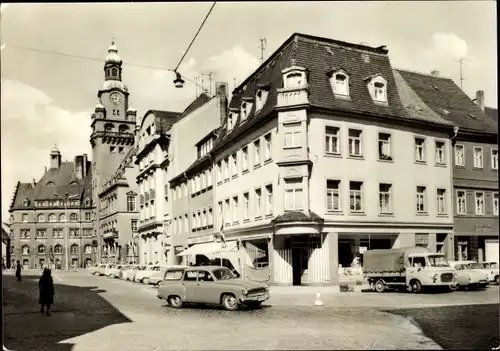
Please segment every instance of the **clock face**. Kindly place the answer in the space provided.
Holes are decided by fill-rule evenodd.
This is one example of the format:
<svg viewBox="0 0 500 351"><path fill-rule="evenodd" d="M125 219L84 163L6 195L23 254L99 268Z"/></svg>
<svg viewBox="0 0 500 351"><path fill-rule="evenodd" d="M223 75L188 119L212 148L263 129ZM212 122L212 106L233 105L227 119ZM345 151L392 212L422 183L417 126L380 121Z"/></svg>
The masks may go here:
<svg viewBox="0 0 500 351"><path fill-rule="evenodd" d="M120 103L122 99L120 94L116 93L112 93L110 96L109 100L115 104L119 104Z"/></svg>

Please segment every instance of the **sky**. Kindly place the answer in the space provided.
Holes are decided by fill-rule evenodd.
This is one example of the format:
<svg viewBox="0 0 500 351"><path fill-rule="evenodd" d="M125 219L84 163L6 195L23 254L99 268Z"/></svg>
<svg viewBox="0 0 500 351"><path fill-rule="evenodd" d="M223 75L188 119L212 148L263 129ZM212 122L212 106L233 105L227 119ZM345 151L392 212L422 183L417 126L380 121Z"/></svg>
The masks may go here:
<svg viewBox="0 0 500 351"><path fill-rule="evenodd" d="M8 210L17 181L27 182L40 179L49 163L49 151L56 144L65 160L73 160L75 155L86 153L90 155L90 116L97 102L97 93L104 80L103 62L112 39L123 62L123 80L129 89L131 106L138 110L138 119L150 109L181 111L194 99L201 89L188 80L182 90L173 86L174 73L164 70L175 68L212 4L208 2L194 3L130 3L2 4L0 24L1 58L1 158L2 221L8 221ZM265 38L267 43L264 58L273 53L292 33L297 32L372 46L386 45L393 67L428 73L434 70L460 84L460 68L458 60L463 58L464 91L473 99L477 90L485 90L485 106L497 107L496 9L494 1L445 1L309 2L218 2L178 70L193 81L203 73L213 72L212 89L215 81L227 82L231 91L260 65L260 39ZM84 59L20 49L15 46L88 57ZM209 90L208 77L204 77L204 87ZM128 64L157 67L154 69L134 66Z"/></svg>

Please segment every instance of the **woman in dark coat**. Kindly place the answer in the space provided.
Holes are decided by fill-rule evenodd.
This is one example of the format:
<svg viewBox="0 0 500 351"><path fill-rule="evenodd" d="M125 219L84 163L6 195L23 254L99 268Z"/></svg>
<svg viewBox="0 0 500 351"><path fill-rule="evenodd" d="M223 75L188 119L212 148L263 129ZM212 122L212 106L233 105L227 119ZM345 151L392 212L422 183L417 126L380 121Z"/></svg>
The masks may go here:
<svg viewBox="0 0 500 351"><path fill-rule="evenodd" d="M41 277L39 281L39 302L41 306L41 311L40 309L41 314L44 314L44 308L46 305L46 315L50 317L50 307L53 302L54 293L55 293L54 289L53 280L51 276L51 272L49 268L45 268Z"/></svg>
<svg viewBox="0 0 500 351"><path fill-rule="evenodd" d="M19 260L17 260L16 266L16 270L15 274L17 281L21 281L21 268L22 268Z"/></svg>

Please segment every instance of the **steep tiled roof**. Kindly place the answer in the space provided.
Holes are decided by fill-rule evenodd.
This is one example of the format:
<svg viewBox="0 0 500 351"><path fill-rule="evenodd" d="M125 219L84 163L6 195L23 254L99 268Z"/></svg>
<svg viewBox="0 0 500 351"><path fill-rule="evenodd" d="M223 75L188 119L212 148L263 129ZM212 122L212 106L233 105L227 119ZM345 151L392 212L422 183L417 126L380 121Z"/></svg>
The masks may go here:
<svg viewBox="0 0 500 351"><path fill-rule="evenodd" d="M153 112L155 116L155 128L157 133L163 132L167 132L172 126L181 114L180 112L176 112L157 110L150 110L150 112Z"/></svg>
<svg viewBox="0 0 500 351"><path fill-rule="evenodd" d="M25 208L22 204L24 199L29 199L29 208L32 208L34 200L55 200L59 198L53 195L56 193L63 196L67 193L71 196L76 195L83 199L92 196L91 181L91 167L88 167L87 175L82 179L77 179L74 170L74 162L62 162L59 168L52 168L47 171L36 184L34 187L32 183L18 183L18 185L13 203L12 209Z"/></svg>
<svg viewBox="0 0 500 351"><path fill-rule="evenodd" d="M461 128L476 131L493 133L497 134L497 123L484 113L451 79L402 70L397 70L405 81L424 103L432 109L437 114Z"/></svg>
<svg viewBox="0 0 500 351"><path fill-rule="evenodd" d="M185 117L208 102L213 98L204 93L202 93L188 105L186 109L181 113L177 120L178 121Z"/></svg>
<svg viewBox="0 0 500 351"><path fill-rule="evenodd" d="M268 119L276 106L277 100L277 89L283 87L282 69L295 65L306 68L309 93L309 101L312 106L327 109L387 117L402 119L415 119L419 116L409 116L399 97L397 87L387 52L384 47L375 48L296 33L289 38L280 48L234 91L229 107L233 109L239 109L243 98L254 98L259 85L268 85L269 89L268 99L262 109L255 115L255 103L245 122L241 124L239 118L230 132L222 133L219 137L215 150L230 142L263 121ZM341 68L349 75L349 85L350 99L336 98L333 93L329 79L328 73ZM380 74L387 82L387 90L388 104L384 105L375 103L371 98L367 85L367 79Z"/></svg>
<svg viewBox="0 0 500 351"><path fill-rule="evenodd" d="M486 107L485 108L485 113L496 122L498 123L498 110L494 108Z"/></svg>

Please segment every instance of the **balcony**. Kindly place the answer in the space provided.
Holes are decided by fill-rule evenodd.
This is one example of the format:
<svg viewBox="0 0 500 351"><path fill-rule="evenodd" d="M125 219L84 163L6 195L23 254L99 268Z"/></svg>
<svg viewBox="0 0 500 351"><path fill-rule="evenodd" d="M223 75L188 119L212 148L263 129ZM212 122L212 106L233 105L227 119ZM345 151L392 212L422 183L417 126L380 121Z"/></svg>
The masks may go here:
<svg viewBox="0 0 500 351"><path fill-rule="evenodd" d="M308 90L306 86L305 87L289 88L282 88L278 89L278 97L277 107L284 107L298 105L309 104L308 95Z"/></svg>
<svg viewBox="0 0 500 351"><path fill-rule="evenodd" d="M155 189L151 189L150 192L150 199L153 200L155 199Z"/></svg>

